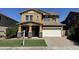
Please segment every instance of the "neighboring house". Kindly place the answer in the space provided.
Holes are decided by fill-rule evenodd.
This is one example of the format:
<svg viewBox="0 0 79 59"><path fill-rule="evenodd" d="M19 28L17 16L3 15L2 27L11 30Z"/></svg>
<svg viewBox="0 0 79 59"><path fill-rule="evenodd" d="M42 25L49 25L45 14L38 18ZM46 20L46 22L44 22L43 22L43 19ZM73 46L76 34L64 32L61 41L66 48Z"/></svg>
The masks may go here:
<svg viewBox="0 0 79 59"><path fill-rule="evenodd" d="M75 28L79 28L79 12L75 12L71 11L68 15L64 21L62 21L63 24L67 24L66 25L64 28L66 31L66 35L69 35L74 34L75 30L74 32L74 28L77 29Z"/></svg>
<svg viewBox="0 0 79 59"><path fill-rule="evenodd" d="M0 37L5 37L6 35L6 29L8 28L15 27L16 26L16 22L17 24L18 22L11 18L1 13L0 14Z"/></svg>
<svg viewBox="0 0 79 59"><path fill-rule="evenodd" d="M18 31L17 36L20 37L21 37L21 34L24 29L26 33L24 34L28 37L41 37L39 38L44 37L62 37L63 33L63 28L64 24L61 24L59 21L59 14L54 12L49 12L51 13L47 12L37 9L31 9L24 11L20 13L21 17L21 21L18 25Z"/></svg>

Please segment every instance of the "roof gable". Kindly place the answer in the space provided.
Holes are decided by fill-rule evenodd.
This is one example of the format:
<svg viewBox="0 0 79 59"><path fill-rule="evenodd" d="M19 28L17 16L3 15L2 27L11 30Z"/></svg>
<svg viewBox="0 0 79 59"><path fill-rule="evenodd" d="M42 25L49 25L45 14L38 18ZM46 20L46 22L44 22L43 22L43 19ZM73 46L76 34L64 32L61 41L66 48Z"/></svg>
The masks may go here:
<svg viewBox="0 0 79 59"><path fill-rule="evenodd" d="M40 14L45 15L55 15L59 16L59 14L55 12L48 12L38 9L29 9L27 10L26 10L20 13L21 14L26 13L24 12L34 11Z"/></svg>
<svg viewBox="0 0 79 59"><path fill-rule="evenodd" d="M26 10L20 13L21 14L26 13L24 12L34 11L41 14L50 14L46 12L41 10L35 9L29 9L27 10Z"/></svg>

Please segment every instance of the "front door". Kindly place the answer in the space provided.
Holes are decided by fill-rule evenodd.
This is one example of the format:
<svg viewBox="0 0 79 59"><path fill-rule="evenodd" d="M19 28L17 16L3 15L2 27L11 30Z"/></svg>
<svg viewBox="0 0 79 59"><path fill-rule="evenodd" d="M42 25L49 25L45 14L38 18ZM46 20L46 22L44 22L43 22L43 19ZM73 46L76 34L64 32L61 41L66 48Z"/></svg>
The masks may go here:
<svg viewBox="0 0 79 59"><path fill-rule="evenodd" d="M39 37L39 26L33 26L32 29L32 36L35 37Z"/></svg>

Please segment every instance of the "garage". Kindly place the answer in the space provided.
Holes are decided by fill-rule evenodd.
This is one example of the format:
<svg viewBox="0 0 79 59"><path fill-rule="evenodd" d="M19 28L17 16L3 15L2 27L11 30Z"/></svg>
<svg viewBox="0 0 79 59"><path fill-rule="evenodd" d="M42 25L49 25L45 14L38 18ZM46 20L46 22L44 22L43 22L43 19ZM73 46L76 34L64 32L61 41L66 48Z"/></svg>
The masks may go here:
<svg viewBox="0 0 79 59"><path fill-rule="evenodd" d="M43 33L43 37L61 37L62 31L61 29L63 28L59 27L61 28L57 27L47 27L45 28L44 26Z"/></svg>

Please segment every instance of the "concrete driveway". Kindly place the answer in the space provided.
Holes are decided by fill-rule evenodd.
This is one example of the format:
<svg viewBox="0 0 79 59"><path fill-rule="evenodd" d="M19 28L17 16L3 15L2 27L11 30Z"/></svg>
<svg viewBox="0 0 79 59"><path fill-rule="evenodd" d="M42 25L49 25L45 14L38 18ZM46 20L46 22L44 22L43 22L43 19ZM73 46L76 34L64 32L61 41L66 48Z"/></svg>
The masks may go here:
<svg viewBox="0 0 79 59"><path fill-rule="evenodd" d="M71 48L71 50L74 49L79 49L79 46L73 45L75 44L71 41L67 39L65 38L67 37L60 37L62 38L58 37L46 37L44 38L48 46L48 49L52 50L53 49L57 50L55 49L59 50L63 49L61 50L65 49L63 50L68 49L70 50Z"/></svg>

